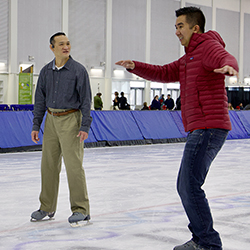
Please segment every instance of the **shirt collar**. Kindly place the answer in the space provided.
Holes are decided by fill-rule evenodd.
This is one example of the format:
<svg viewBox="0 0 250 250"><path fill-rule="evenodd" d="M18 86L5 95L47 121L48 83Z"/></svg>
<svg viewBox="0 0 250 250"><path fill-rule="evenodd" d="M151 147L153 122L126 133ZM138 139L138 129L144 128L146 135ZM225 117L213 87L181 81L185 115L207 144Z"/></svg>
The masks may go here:
<svg viewBox="0 0 250 250"><path fill-rule="evenodd" d="M66 63L62 68L66 67L64 68L69 69L69 66L71 62L72 58L73 57L69 56L69 59ZM56 68L55 61L55 57L52 62L52 69L55 70Z"/></svg>

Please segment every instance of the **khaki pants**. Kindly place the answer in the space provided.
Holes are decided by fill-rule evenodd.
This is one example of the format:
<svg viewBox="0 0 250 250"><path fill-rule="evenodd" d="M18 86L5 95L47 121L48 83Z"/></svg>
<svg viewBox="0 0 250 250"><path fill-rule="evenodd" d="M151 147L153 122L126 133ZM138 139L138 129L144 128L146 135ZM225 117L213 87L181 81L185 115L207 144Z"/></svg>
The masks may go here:
<svg viewBox="0 0 250 250"><path fill-rule="evenodd" d="M48 113L46 118L43 138L41 170L41 190L40 199L41 205L40 209L47 212L51 212L56 211L61 166L62 156L64 161L66 169L70 196L71 212L80 212L86 215L90 215L89 206L89 201L88 197L84 170L82 166L83 162L83 153L84 155L83 143L80 143L80 138L77 137L81 122L81 112L77 111L63 116L53 116ZM50 108L51 111L58 112L63 111L52 109Z"/></svg>

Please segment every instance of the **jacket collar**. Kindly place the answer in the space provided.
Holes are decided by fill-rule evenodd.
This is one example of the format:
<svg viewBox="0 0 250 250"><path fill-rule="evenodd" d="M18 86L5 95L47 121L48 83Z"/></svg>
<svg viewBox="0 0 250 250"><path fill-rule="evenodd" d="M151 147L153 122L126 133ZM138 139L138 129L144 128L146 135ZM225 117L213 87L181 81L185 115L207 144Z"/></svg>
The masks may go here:
<svg viewBox="0 0 250 250"><path fill-rule="evenodd" d="M223 40L219 34L215 31L210 30L210 31L203 33L193 33L190 40L188 47L185 47L185 52L187 53L191 52L195 50L197 46L205 41L209 40L213 40L218 41L224 48L225 46L225 44Z"/></svg>

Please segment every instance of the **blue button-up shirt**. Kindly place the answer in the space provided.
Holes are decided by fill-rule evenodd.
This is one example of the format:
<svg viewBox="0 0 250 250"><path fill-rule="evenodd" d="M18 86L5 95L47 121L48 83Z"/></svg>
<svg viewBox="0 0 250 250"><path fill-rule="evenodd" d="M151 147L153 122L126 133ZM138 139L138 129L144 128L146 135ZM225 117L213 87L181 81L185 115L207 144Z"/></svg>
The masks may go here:
<svg viewBox="0 0 250 250"><path fill-rule="evenodd" d="M71 55L69 59L63 67L59 71L55 66L55 59L43 67L39 75L36 89L35 98L33 126L32 130L39 131L46 109L46 108L63 109L79 109L82 114L82 121L80 131L84 131L88 133L92 121L92 117L90 115L91 101L92 97L88 74L84 66L72 59Z"/></svg>

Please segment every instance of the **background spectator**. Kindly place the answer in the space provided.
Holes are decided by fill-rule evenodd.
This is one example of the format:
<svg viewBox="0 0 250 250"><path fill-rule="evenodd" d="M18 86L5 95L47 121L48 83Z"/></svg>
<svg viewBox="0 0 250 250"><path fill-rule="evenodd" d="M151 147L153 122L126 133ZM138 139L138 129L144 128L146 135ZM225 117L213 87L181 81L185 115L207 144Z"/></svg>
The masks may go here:
<svg viewBox="0 0 250 250"><path fill-rule="evenodd" d="M228 110L234 110L234 109L231 103L228 103Z"/></svg>
<svg viewBox="0 0 250 250"><path fill-rule="evenodd" d="M176 100L176 105L175 110L181 110L181 100L180 95Z"/></svg>
<svg viewBox="0 0 250 250"><path fill-rule="evenodd" d="M161 106L161 109L164 109L162 107L163 107L165 99L164 96L164 94L162 94L159 99Z"/></svg>
<svg viewBox="0 0 250 250"><path fill-rule="evenodd" d="M127 102L127 98L124 96L124 92L119 93L121 94L121 96L119 100L119 108L122 110L130 110L130 106Z"/></svg>
<svg viewBox="0 0 250 250"><path fill-rule="evenodd" d="M152 101L151 106L151 110L160 110L161 109L161 105L159 100L157 99L159 98L157 94Z"/></svg>
<svg viewBox="0 0 250 250"><path fill-rule="evenodd" d="M241 111L242 110L244 109L243 104L244 103L240 103L239 105Z"/></svg>
<svg viewBox="0 0 250 250"><path fill-rule="evenodd" d="M144 102L143 104L143 108L140 110L149 110L149 107L147 106L147 102Z"/></svg>
<svg viewBox="0 0 250 250"><path fill-rule="evenodd" d="M102 110L103 106L103 103L101 97L102 94L101 93L97 93L95 97L94 98L94 109L97 110Z"/></svg>
<svg viewBox="0 0 250 250"><path fill-rule="evenodd" d="M164 103L167 107L167 110L172 110L174 107L174 103L173 98L172 100L170 93L169 95L168 93L167 98Z"/></svg>
<svg viewBox="0 0 250 250"><path fill-rule="evenodd" d="M119 99L119 94L117 91L113 94L115 94L115 97L113 101L113 110L119 110L119 101L120 97Z"/></svg>

